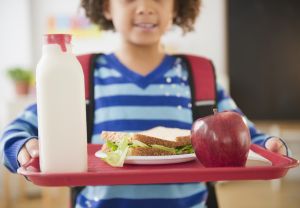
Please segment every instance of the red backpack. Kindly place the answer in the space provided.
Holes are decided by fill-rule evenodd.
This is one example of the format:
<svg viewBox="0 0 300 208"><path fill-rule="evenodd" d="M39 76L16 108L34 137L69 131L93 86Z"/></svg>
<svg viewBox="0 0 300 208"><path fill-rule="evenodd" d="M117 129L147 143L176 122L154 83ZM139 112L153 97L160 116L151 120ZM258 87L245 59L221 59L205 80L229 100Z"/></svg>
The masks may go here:
<svg viewBox="0 0 300 208"><path fill-rule="evenodd" d="M189 73L189 81L191 89L192 95L192 104L193 120L202 117L209 115L213 113L213 109L216 104L216 86L215 71L213 65L211 61L205 58L197 56L191 55L177 55L175 56L180 57L186 62ZM93 77L94 75L93 71L95 68L95 60L102 54L84 54L77 57L83 69L85 82L85 95L87 106L87 120L88 142L90 142L93 133L94 109L94 81Z"/></svg>
<svg viewBox="0 0 300 208"><path fill-rule="evenodd" d="M192 102L192 112L194 121L198 118L206 116L212 114L217 102L216 101L217 96L215 72L214 67L211 61L205 58L197 56L191 55L176 55L184 60L187 66L189 74L189 81L191 90ZM95 61L100 54L84 54L77 57L82 66L84 74L85 84L85 94L87 110L87 124L88 142L90 143L93 132L94 116L94 77ZM216 196L215 188L213 183L207 182L208 191L209 193L208 198L206 204L208 208L218 208L218 204ZM76 197L79 192L84 187L73 187L71 190L71 203L74 207L75 203Z"/></svg>

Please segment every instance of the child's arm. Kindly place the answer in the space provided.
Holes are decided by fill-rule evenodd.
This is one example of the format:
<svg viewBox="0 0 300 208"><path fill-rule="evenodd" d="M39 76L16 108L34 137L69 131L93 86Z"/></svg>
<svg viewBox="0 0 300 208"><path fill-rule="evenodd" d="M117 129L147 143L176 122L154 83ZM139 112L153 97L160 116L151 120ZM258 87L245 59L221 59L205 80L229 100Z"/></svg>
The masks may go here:
<svg viewBox="0 0 300 208"><path fill-rule="evenodd" d="M287 146L285 142L281 139L275 136L271 136L263 133L256 129L254 124L248 119L247 118L237 106L233 100L218 83L217 88L217 105L218 111L223 111L228 110L240 113L246 120L249 128L252 142L253 143L260 145L274 152L280 153L286 155L290 155L290 151Z"/></svg>
<svg viewBox="0 0 300 208"><path fill-rule="evenodd" d="M37 139L38 135L37 122L37 107L35 103L29 107L16 119L7 126L4 131L1 135L0 142L0 151L2 158L2 162L11 172L16 172L19 167L23 164L27 162L30 158L38 156L38 144Z"/></svg>

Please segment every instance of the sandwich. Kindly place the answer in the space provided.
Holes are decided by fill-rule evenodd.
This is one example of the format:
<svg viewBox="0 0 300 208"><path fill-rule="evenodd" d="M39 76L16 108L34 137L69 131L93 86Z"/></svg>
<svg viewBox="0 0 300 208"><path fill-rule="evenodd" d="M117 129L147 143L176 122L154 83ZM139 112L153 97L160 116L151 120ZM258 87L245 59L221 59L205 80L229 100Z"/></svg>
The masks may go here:
<svg viewBox="0 0 300 208"><path fill-rule="evenodd" d="M151 129L144 131L133 133L122 132L104 131L101 133L101 137L105 142L102 147L101 150L103 156L102 158L109 164L113 166L122 167L124 163L126 156L155 156L172 155L187 154L194 153L191 142L191 134L189 130L174 128L160 127L156 127Z"/></svg>

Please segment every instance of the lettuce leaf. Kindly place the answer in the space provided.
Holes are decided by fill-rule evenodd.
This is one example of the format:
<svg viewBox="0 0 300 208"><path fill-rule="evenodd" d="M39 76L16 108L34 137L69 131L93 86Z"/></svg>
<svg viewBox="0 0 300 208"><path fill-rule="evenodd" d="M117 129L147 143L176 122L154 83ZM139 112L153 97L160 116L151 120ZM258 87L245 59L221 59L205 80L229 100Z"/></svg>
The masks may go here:
<svg viewBox="0 0 300 208"><path fill-rule="evenodd" d="M152 148L155 148L163 150L170 152L174 154L187 154L194 153L194 150L191 144L189 145L173 148L171 148L160 145L151 145Z"/></svg>
<svg viewBox="0 0 300 208"><path fill-rule="evenodd" d="M119 145L117 145L113 142L112 142L109 140L107 140L106 143L107 147L108 147L113 151L117 150L118 146Z"/></svg>
<svg viewBox="0 0 300 208"><path fill-rule="evenodd" d="M194 150L191 144L189 145L183 146L175 148L176 152L176 154L183 154L183 153L187 154L194 153Z"/></svg>
<svg viewBox="0 0 300 208"><path fill-rule="evenodd" d="M176 152L175 148L171 148L160 145L151 145L151 147L163 150L167 151L171 153L175 154Z"/></svg>
<svg viewBox="0 0 300 208"><path fill-rule="evenodd" d="M111 142L113 144L110 144L114 149L116 145L117 147L118 148L114 150L110 152L105 153L108 155L104 158L101 158L110 165L114 167L122 167L124 163L127 153L129 148L128 137L124 137L118 144L115 144Z"/></svg>
<svg viewBox="0 0 300 208"><path fill-rule="evenodd" d="M130 145L130 147L151 147L146 144L138 140L132 140L132 143L128 145Z"/></svg>

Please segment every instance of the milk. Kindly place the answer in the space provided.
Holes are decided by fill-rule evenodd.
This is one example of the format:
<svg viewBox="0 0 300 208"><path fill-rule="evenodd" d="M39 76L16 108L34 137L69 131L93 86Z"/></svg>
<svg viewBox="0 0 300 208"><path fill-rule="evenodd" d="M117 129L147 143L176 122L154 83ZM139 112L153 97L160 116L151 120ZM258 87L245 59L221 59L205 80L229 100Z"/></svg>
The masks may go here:
<svg viewBox="0 0 300 208"><path fill-rule="evenodd" d="M71 36L62 34L44 35L44 43L41 58L37 65L36 72L36 84L37 100L38 122L39 139L40 165L41 172L50 173L81 172L87 171L87 141L86 116L84 82L83 72L81 66L76 57L72 52L71 43Z"/></svg>

